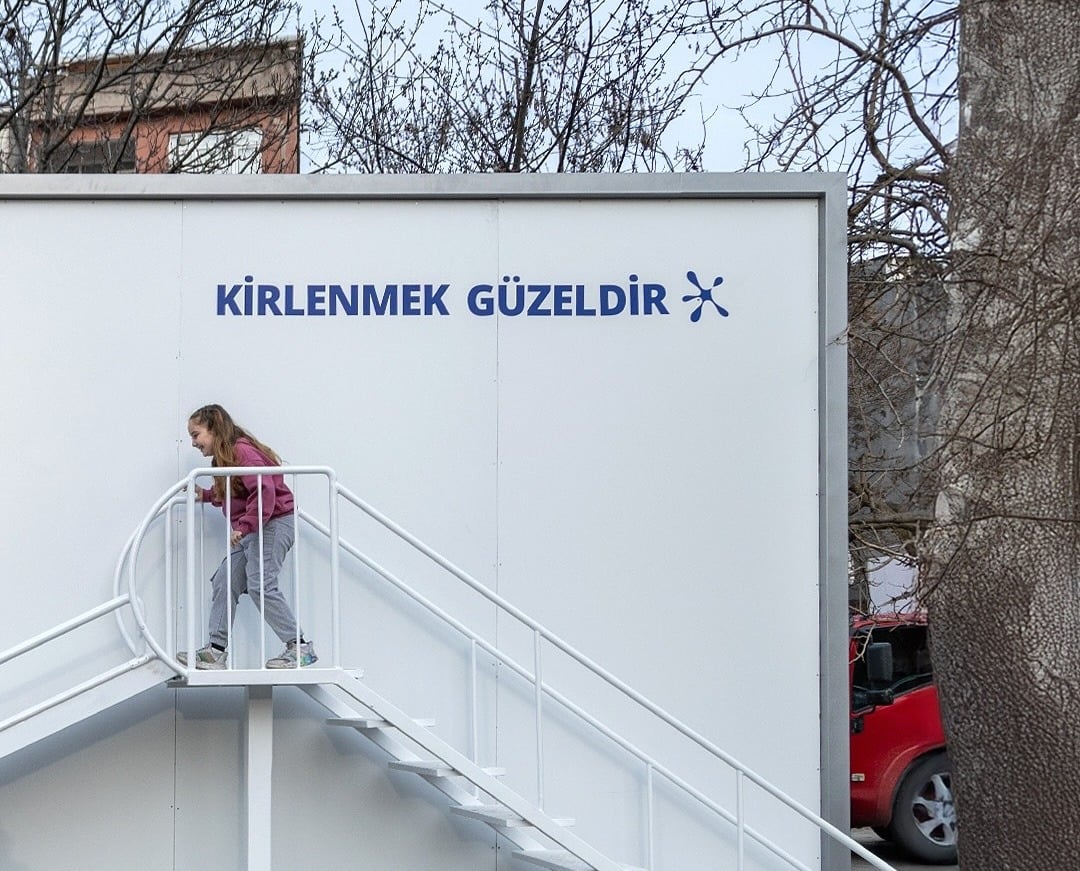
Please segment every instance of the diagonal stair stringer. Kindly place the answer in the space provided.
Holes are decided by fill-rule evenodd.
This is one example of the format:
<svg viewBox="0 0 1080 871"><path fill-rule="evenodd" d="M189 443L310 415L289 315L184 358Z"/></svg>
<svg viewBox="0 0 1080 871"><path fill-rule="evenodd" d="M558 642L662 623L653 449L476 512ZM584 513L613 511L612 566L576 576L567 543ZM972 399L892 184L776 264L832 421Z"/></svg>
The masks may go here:
<svg viewBox="0 0 1080 871"><path fill-rule="evenodd" d="M354 675L342 669L332 685L301 685L301 689L330 712L338 725L352 725L396 761L416 763L433 760L448 767L495 802L497 810L454 777L431 775L424 778L457 804L450 809L464 816L482 819L519 849L513 855L523 860L549 868L581 869L591 871L626 871L626 867L605 856L554 818L502 782L497 777L434 734L429 728L396 707ZM429 754L427 761L403 742L402 735ZM537 831L559 847L556 851L532 833ZM339 688L347 698L342 698L330 688Z"/></svg>
<svg viewBox="0 0 1080 871"><path fill-rule="evenodd" d="M175 677L176 673L156 657L145 655L122 664L65 692L44 701L0 723L0 758L3 758L107 709L124 702Z"/></svg>

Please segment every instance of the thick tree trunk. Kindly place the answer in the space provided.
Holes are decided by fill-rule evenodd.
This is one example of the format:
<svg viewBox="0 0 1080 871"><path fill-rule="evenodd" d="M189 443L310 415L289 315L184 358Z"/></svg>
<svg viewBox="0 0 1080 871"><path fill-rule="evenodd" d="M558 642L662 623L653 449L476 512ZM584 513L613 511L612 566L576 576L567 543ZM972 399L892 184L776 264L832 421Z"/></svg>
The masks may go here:
<svg viewBox="0 0 1080 871"><path fill-rule="evenodd" d="M961 21L961 129L950 182L956 274L950 293L950 321L955 330L943 409L947 453L937 511L939 525L929 546L933 587L929 597L933 651L955 777L962 871L1054 871L1080 867L1080 570L1080 123L1080 4L1075 0L964 0Z"/></svg>

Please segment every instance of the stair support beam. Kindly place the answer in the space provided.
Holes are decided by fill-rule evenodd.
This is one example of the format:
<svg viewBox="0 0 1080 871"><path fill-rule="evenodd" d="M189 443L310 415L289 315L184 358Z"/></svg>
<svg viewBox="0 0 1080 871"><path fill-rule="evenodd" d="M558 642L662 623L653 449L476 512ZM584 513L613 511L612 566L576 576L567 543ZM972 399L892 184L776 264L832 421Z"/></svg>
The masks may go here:
<svg viewBox="0 0 1080 871"><path fill-rule="evenodd" d="M247 687L247 703L245 727L246 777L246 792L245 796L247 871L269 871L271 866L272 830L273 697L273 686L257 685Z"/></svg>
<svg viewBox="0 0 1080 871"><path fill-rule="evenodd" d="M544 810L544 753L543 724L543 699L542 648L542 635L538 630L534 630L534 690L536 745L537 787L537 806Z"/></svg>
<svg viewBox="0 0 1080 871"><path fill-rule="evenodd" d="M33 706L27 708L21 712L0 722L0 733L10 728L21 723L32 719L38 715L71 700L107 683L115 678L134 670L148 663L153 657L144 655L114 668Z"/></svg>

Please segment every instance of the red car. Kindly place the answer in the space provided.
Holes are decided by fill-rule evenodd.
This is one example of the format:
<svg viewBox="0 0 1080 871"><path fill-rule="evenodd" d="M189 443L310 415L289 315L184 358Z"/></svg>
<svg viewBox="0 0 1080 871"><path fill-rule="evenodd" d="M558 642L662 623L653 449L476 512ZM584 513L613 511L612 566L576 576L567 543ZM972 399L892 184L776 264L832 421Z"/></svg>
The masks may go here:
<svg viewBox="0 0 1080 871"><path fill-rule="evenodd" d="M854 620L850 642L851 718L850 758L851 784L851 827L870 827L919 861L940 865L957 862L957 826L951 786L951 771L929 656L927 620L924 614L903 614Z"/></svg>

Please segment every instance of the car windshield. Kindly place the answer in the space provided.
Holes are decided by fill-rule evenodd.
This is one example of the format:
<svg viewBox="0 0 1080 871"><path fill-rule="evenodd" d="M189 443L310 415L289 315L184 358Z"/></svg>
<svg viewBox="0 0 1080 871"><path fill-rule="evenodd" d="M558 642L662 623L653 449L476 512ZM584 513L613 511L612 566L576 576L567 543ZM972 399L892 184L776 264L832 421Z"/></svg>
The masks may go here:
<svg viewBox="0 0 1080 871"><path fill-rule="evenodd" d="M927 627L921 623L895 626L875 626L859 633L856 639L857 658L853 664L852 695L852 710L859 710L869 706L867 694L870 688L864 652L870 643L888 642L892 648L893 666L893 678L888 687L897 696L930 684L933 678L929 652Z"/></svg>

